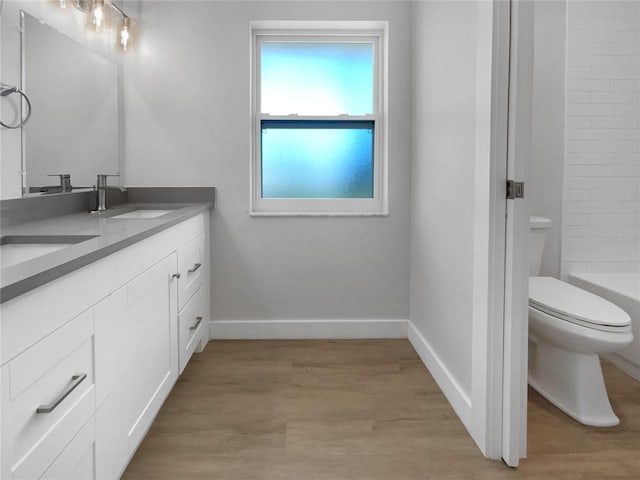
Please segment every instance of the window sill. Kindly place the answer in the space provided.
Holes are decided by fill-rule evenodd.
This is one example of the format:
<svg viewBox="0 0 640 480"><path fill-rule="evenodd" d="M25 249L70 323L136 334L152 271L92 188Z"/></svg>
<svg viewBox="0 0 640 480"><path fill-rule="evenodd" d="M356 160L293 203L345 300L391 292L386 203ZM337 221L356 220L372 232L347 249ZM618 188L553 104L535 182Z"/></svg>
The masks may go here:
<svg viewBox="0 0 640 480"><path fill-rule="evenodd" d="M386 217L390 215L387 211L383 212L275 212L253 211L249 211L249 215L253 217Z"/></svg>

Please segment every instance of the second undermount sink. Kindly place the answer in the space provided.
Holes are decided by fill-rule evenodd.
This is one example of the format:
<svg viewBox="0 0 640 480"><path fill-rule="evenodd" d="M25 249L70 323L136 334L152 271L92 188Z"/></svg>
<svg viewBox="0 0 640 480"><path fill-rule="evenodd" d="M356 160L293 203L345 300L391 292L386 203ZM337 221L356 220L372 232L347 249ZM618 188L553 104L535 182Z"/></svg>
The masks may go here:
<svg viewBox="0 0 640 480"><path fill-rule="evenodd" d="M116 219L150 219L159 217L175 211L175 209L139 209L125 213L111 217L111 218Z"/></svg>
<svg viewBox="0 0 640 480"><path fill-rule="evenodd" d="M0 269L30 260L62 249L75 244L98 237L94 235L8 235L0 237Z"/></svg>

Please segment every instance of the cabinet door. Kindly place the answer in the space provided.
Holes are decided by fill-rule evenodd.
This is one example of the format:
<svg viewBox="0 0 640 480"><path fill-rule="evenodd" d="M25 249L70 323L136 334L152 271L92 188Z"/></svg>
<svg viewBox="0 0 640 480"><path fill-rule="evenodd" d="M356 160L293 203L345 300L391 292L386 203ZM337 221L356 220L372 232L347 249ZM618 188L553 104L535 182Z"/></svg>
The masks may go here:
<svg viewBox="0 0 640 480"><path fill-rule="evenodd" d="M97 338L104 334L96 344L96 376L100 385L97 396L101 401L98 405L96 416L96 476L102 480L119 478L170 391L178 375L177 322L177 279L173 276L177 271L177 262L175 253L145 271L95 306Z"/></svg>
<svg viewBox="0 0 640 480"><path fill-rule="evenodd" d="M178 376L176 282L172 276L177 270L176 254L174 253L137 277L126 285L127 295L127 302L122 335L124 367L118 378L117 393L127 399L123 404L123 416L126 426L129 454L134 452L156 415Z"/></svg>

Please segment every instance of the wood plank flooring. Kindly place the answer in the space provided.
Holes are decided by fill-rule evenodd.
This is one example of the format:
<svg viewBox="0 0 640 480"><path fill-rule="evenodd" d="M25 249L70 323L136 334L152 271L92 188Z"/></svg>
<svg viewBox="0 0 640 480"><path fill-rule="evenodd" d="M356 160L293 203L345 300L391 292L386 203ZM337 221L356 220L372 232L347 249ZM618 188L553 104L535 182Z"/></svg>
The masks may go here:
<svg viewBox="0 0 640 480"><path fill-rule="evenodd" d="M203 354L195 355L173 390L124 475L123 479L326 480L449 480L552 479L563 480L640 479L640 384L607 364L604 372L614 408L623 422L619 427L599 429L585 428L550 405L534 391L529 391L529 456L517 470L483 457L407 340L352 340L344 341L211 341Z"/></svg>

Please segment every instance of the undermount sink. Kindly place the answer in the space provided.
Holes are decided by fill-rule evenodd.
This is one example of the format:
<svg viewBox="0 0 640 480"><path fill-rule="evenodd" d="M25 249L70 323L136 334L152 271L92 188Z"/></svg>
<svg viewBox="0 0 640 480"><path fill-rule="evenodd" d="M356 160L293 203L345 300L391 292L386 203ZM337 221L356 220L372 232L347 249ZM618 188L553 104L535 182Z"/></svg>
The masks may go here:
<svg viewBox="0 0 640 480"><path fill-rule="evenodd" d="M0 237L0 268L3 268L30 260L59 250L78 243L98 237L94 235L8 235Z"/></svg>
<svg viewBox="0 0 640 480"><path fill-rule="evenodd" d="M175 209L139 209L129 212L125 213L111 217L111 218L116 219L150 219L159 217L175 211Z"/></svg>

